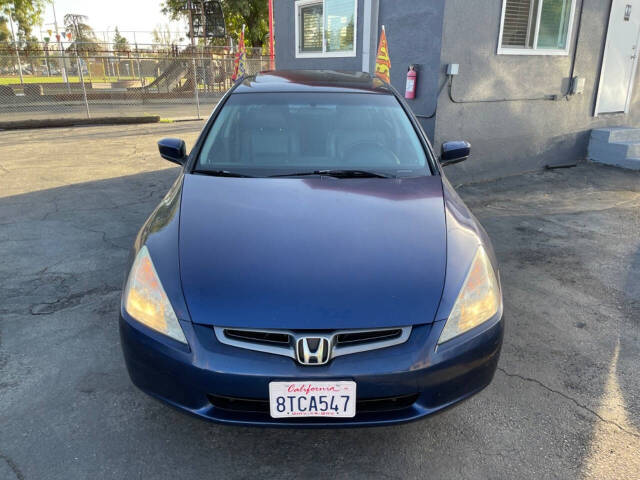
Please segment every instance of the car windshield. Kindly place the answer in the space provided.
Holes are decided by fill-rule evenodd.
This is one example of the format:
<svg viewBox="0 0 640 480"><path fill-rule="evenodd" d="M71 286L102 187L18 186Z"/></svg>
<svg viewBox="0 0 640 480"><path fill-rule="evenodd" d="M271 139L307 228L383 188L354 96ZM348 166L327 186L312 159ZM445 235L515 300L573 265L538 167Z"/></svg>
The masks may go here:
<svg viewBox="0 0 640 480"><path fill-rule="evenodd" d="M361 93L247 93L230 95L205 139L194 171L239 176L271 176L305 174L310 175L338 171L342 174L356 171L361 177L372 173L379 176L404 177L430 174L423 146L407 115L393 95Z"/></svg>

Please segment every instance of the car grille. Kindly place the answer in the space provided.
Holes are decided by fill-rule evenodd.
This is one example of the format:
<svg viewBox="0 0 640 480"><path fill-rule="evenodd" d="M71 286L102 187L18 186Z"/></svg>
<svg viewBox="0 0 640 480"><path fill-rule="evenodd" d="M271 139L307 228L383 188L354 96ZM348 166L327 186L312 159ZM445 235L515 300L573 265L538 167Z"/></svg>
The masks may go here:
<svg viewBox="0 0 640 480"><path fill-rule="evenodd" d="M288 345L290 342L290 335L283 333L271 332L255 331L243 330L225 329L224 334L229 338L241 341L268 344L273 344Z"/></svg>
<svg viewBox="0 0 640 480"><path fill-rule="evenodd" d="M356 413L386 412L405 409L414 404L418 397L418 393L409 395L367 399L359 399L356 403ZM251 412L269 414L269 404L268 400L262 399L252 399L212 395L208 395L209 402L217 408L233 412Z"/></svg>
<svg viewBox="0 0 640 480"><path fill-rule="evenodd" d="M351 333L342 333L337 335L336 342L338 345L355 344L368 342L372 342L400 337L402 334L402 329L391 329L389 330L376 330Z"/></svg>
<svg viewBox="0 0 640 480"><path fill-rule="evenodd" d="M296 359L296 346L298 339L305 337L324 337L330 346L330 358L384 348L401 344L407 341L413 328L409 326L390 328L341 330L333 331L281 330L259 329L246 329L214 327L216 337L221 343L240 348L274 354L286 356Z"/></svg>

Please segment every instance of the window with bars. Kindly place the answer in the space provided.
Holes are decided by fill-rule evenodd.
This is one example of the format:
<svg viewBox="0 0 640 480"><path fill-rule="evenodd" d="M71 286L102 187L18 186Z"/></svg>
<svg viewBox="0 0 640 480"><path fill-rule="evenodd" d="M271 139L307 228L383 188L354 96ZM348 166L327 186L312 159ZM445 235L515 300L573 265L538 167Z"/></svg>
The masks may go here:
<svg viewBox="0 0 640 480"><path fill-rule="evenodd" d="M503 7L500 40L498 53L509 54L567 54L568 50L572 19L575 6L575 0L503 0Z"/></svg>
<svg viewBox="0 0 640 480"><path fill-rule="evenodd" d="M300 57L335 56L355 56L357 9L357 0L297 0L296 5L296 56Z"/></svg>

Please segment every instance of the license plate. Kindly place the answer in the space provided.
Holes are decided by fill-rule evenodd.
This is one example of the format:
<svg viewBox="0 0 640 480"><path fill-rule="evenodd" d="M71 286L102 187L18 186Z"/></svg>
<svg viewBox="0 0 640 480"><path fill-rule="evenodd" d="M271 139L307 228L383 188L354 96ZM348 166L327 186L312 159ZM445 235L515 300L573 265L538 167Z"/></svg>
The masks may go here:
<svg viewBox="0 0 640 480"><path fill-rule="evenodd" d="M294 382L269 382L269 395L270 413L272 418L311 417L339 417L350 418L355 416L356 412L355 406L356 400L356 383L352 381L326 382L306 381L298 381Z"/></svg>

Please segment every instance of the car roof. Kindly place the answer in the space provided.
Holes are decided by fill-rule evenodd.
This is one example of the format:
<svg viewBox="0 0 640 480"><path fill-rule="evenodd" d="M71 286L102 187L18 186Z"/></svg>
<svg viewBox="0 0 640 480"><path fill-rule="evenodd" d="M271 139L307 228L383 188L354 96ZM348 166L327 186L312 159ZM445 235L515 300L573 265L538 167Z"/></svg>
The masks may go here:
<svg viewBox="0 0 640 480"><path fill-rule="evenodd" d="M394 94L389 85L380 79L366 72L357 72L322 70L274 70L261 72L255 75L245 77L232 93L284 92L325 92L358 93Z"/></svg>

